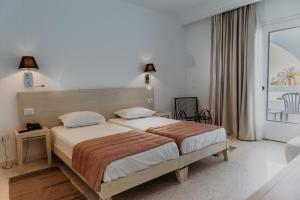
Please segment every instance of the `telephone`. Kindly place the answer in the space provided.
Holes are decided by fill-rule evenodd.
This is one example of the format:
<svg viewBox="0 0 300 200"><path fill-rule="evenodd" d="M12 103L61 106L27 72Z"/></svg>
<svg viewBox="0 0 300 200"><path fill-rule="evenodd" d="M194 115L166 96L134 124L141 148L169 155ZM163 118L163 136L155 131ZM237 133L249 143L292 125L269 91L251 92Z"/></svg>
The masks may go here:
<svg viewBox="0 0 300 200"><path fill-rule="evenodd" d="M29 131L42 129L41 125L38 123L28 123L27 122L26 127L28 129L19 131L19 133L29 132Z"/></svg>
<svg viewBox="0 0 300 200"><path fill-rule="evenodd" d="M32 131L30 130L35 130L42 129L41 125L38 123L28 123L26 124L27 130Z"/></svg>

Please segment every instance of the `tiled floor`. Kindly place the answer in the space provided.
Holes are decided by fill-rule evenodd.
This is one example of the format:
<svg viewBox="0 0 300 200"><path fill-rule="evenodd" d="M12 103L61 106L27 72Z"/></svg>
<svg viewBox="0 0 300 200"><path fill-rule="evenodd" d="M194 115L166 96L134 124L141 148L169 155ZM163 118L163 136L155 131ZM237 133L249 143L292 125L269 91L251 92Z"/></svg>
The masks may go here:
<svg viewBox="0 0 300 200"><path fill-rule="evenodd" d="M114 199L119 200L164 200L168 199L177 200L238 200L246 198L271 178L286 165L284 154L284 148L285 144L270 141L250 142L245 142L234 140L230 143L238 148L230 154L230 162L224 162L222 158L210 157L202 160L194 164L189 167L189 178L184 184L177 184L174 172L116 196ZM8 199L8 178L19 174L18 170L15 168L11 170L0 170L0 199L4 200ZM62 163L57 162L55 163L61 165L64 170L89 199L97 199L96 195ZM23 172L31 171L46 167L46 162L39 161L25 165Z"/></svg>

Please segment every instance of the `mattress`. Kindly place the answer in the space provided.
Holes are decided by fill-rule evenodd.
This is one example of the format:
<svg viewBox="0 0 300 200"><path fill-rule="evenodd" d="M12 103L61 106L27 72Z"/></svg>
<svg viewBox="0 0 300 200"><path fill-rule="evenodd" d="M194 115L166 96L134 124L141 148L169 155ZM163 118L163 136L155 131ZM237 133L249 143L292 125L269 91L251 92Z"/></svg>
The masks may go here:
<svg viewBox="0 0 300 200"><path fill-rule="evenodd" d="M120 159L113 162L108 165L104 173L103 178L103 182L111 182L119 178L127 176L133 173L150 167L165 161L177 158L179 154L176 143L175 142L171 142L150 150L137 154ZM51 128L52 143L56 146L62 151L71 159L72 157L72 152L75 145L83 141L87 140L101 137L120 133L125 132L132 130L132 129L124 127L109 123L105 123L97 125L75 128L66 128L62 126Z"/></svg>
<svg viewBox="0 0 300 200"><path fill-rule="evenodd" d="M184 139L181 145L180 152L183 154L187 154L204 148L210 145L219 143L220 142L226 141L226 132L224 128L219 128L219 129L198 135L190 137ZM127 127L136 129L146 131L148 128L161 126L179 122L181 122L177 120L160 117L153 116L151 117L128 120L120 118L110 119L109 122Z"/></svg>

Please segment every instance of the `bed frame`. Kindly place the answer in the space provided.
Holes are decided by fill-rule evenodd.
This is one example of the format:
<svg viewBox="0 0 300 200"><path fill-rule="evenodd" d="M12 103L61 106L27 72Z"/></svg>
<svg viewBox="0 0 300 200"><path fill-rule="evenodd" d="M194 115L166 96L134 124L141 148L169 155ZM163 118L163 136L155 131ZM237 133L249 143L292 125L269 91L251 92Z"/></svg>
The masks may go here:
<svg viewBox="0 0 300 200"><path fill-rule="evenodd" d="M57 91L29 92L22 92L17 94L18 108L20 127L24 128L26 123L34 122L38 122L50 128L59 125L58 116L69 112L89 110L101 113L108 119L115 117L112 113L116 110L136 106L145 107L150 109L154 109L154 89L149 90L144 88L113 88L111 89L104 89ZM176 159L164 162L133 174L116 180L111 182L101 184L101 192L97 193L102 200L110 200L115 195L141 184L176 170L176 176L179 183L183 182L187 179L188 173L188 165L210 155L222 152L225 160L228 160L227 146L227 142L222 142L207 147L198 151L183 155ZM53 144L52 151L84 181L86 181L76 171L72 169L71 160L63 151ZM34 116L23 116L24 108L34 108Z"/></svg>
<svg viewBox="0 0 300 200"><path fill-rule="evenodd" d="M229 145L229 140L214 144L202 149L187 154L181 155L180 156L178 160L178 170L176 171L177 181L181 183L187 180L188 174L188 165L189 165L211 155L222 153L225 161L228 161L229 159L228 149Z"/></svg>
<svg viewBox="0 0 300 200"><path fill-rule="evenodd" d="M201 159L216 153L222 152L226 161L228 160L227 150L223 150L227 146L227 142L222 142L207 147L198 151L183 155L176 159L165 162L140 171L133 174L116 180L112 182L104 183L101 184L101 192L97 193L102 200L111 200L114 195L118 194L141 184L149 181L176 170L176 175L178 183L182 183L187 180L188 174L188 165L197 161L201 160ZM55 154L68 166L83 180L86 181L76 171L72 169L72 161L60 148L55 145L52 145L52 149Z"/></svg>
<svg viewBox="0 0 300 200"><path fill-rule="evenodd" d="M229 160L229 151L228 153L229 145L229 140L225 140L227 141L220 142L206 147L197 151L192 152L187 154L180 155L178 159L178 169L176 170L176 174L178 182L181 183L187 180L188 174L188 165L189 165L202 159L209 156L216 154L223 154L224 160L227 161ZM134 129L134 127L130 126L126 127ZM135 128L138 130L143 131L145 130ZM114 123L121 126L122 126L122 124ZM115 122L110 122L113 123Z"/></svg>
<svg viewBox="0 0 300 200"><path fill-rule="evenodd" d="M144 170L142 170L133 174L116 180L111 182L103 183L101 185L101 192L97 193L102 200L111 200L113 196L127 190L144 183L154 179L178 169L178 159L173 159L151 167ZM60 150L57 146L53 145L53 152L66 164L84 181L86 180L79 175L76 171L72 169L72 161L64 152Z"/></svg>
<svg viewBox="0 0 300 200"><path fill-rule="evenodd" d="M37 122L49 128L51 128L59 125L58 116L71 112L78 111L86 111L86 110L98 112L102 114L107 119L115 117L113 112L120 109L125 108L138 106L154 109L154 90L149 90L145 88L107 88L103 89L89 89L77 90L57 91L25 92L17 93L18 111L19 116L20 128L24 128L26 123ZM34 108L34 116L24 116L24 108Z"/></svg>

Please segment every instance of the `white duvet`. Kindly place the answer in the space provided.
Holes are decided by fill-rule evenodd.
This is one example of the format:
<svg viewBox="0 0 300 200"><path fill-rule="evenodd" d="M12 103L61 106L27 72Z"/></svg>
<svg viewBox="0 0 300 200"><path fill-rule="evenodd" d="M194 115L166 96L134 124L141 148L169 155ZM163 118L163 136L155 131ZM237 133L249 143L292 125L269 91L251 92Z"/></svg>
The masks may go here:
<svg viewBox="0 0 300 200"><path fill-rule="evenodd" d="M133 173L150 167L165 161L177 158L179 154L176 144L173 142L171 142L150 150L115 161L109 164L106 169L103 176L103 182L110 182L119 178L127 176ZM109 123L105 123L97 125L84 127L74 128L66 128L62 126L51 128L52 138L52 142L61 150L71 159L72 157L72 152L75 145L83 141L96 138L119 133L126 132L132 130L132 129Z"/></svg>
<svg viewBox="0 0 300 200"><path fill-rule="evenodd" d="M227 135L226 137L226 132L224 128L219 128L219 129L198 135L190 137L187 138L183 140L180 151L184 154L190 153L194 151L199 150L208 146L214 144L224 141L226 141ZM135 129L146 131L148 128L161 126L179 122L181 121L166 118L153 116L153 117L142 118L129 120L124 119L120 118L110 119L109 122L120 125Z"/></svg>

